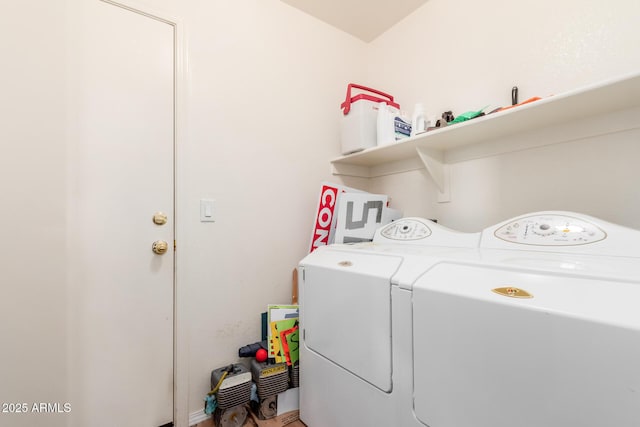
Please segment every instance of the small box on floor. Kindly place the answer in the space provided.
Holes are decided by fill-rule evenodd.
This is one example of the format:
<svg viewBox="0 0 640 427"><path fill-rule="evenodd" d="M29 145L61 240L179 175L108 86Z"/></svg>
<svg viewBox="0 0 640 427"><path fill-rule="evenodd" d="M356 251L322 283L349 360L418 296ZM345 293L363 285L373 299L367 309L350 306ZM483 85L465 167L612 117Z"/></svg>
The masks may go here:
<svg viewBox="0 0 640 427"><path fill-rule="evenodd" d="M251 419L257 427L302 427L306 426L299 420L299 411L292 411L270 419L266 420L261 420L253 413L250 414Z"/></svg>

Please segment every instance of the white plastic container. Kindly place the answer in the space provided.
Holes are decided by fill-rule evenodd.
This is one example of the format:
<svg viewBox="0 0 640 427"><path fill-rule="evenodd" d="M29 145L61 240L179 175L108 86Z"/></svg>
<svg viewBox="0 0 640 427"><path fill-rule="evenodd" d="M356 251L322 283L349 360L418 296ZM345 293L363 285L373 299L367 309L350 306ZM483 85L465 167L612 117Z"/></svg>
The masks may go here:
<svg viewBox="0 0 640 427"><path fill-rule="evenodd" d="M429 123L426 117L424 108L423 104L419 103L415 104L414 111L412 117L412 126L411 135L412 137L421 133L426 132L429 125Z"/></svg>
<svg viewBox="0 0 640 427"><path fill-rule="evenodd" d="M389 144L395 142L395 123L394 125L395 118L401 113L398 109L384 102L380 102L378 105L377 122L377 145L380 146Z"/></svg>
<svg viewBox="0 0 640 427"><path fill-rule="evenodd" d="M393 101L393 96L387 94L380 91L352 83L348 85L346 99L341 105L343 115L341 123L341 150L342 154L349 154L373 147L377 145L377 129L378 103L383 102L399 110L399 105ZM352 89L358 89L364 91L371 92L380 96L373 96L364 92L353 96L351 94Z"/></svg>

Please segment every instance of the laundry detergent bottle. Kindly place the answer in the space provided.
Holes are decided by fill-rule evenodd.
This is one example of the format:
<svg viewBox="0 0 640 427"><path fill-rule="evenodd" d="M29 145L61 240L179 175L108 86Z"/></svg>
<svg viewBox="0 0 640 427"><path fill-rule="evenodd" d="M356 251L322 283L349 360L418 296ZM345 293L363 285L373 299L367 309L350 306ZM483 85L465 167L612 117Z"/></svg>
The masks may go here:
<svg viewBox="0 0 640 427"><path fill-rule="evenodd" d="M429 125L429 123L426 117L424 107L422 103L415 104L411 125L412 123L411 137L421 133L426 132Z"/></svg>

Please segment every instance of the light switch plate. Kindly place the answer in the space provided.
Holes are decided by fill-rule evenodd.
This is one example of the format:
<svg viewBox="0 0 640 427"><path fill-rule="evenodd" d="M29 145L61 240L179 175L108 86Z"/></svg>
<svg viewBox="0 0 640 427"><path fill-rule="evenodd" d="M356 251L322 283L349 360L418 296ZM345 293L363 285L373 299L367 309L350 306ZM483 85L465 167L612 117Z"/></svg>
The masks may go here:
<svg viewBox="0 0 640 427"><path fill-rule="evenodd" d="M200 199L200 222L215 222L215 199Z"/></svg>

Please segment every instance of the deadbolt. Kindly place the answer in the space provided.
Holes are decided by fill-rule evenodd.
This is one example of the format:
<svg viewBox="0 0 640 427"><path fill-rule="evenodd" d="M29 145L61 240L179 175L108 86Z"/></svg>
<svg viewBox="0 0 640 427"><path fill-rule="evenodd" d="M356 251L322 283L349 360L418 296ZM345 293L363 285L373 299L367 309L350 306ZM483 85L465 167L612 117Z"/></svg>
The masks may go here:
<svg viewBox="0 0 640 427"><path fill-rule="evenodd" d="M157 225L162 225L166 224L167 220L167 215L161 212L158 212L154 214L153 218L153 222Z"/></svg>
<svg viewBox="0 0 640 427"><path fill-rule="evenodd" d="M166 241L158 240L153 243L152 248L153 252L159 255L161 255L167 252L168 248L168 244Z"/></svg>

